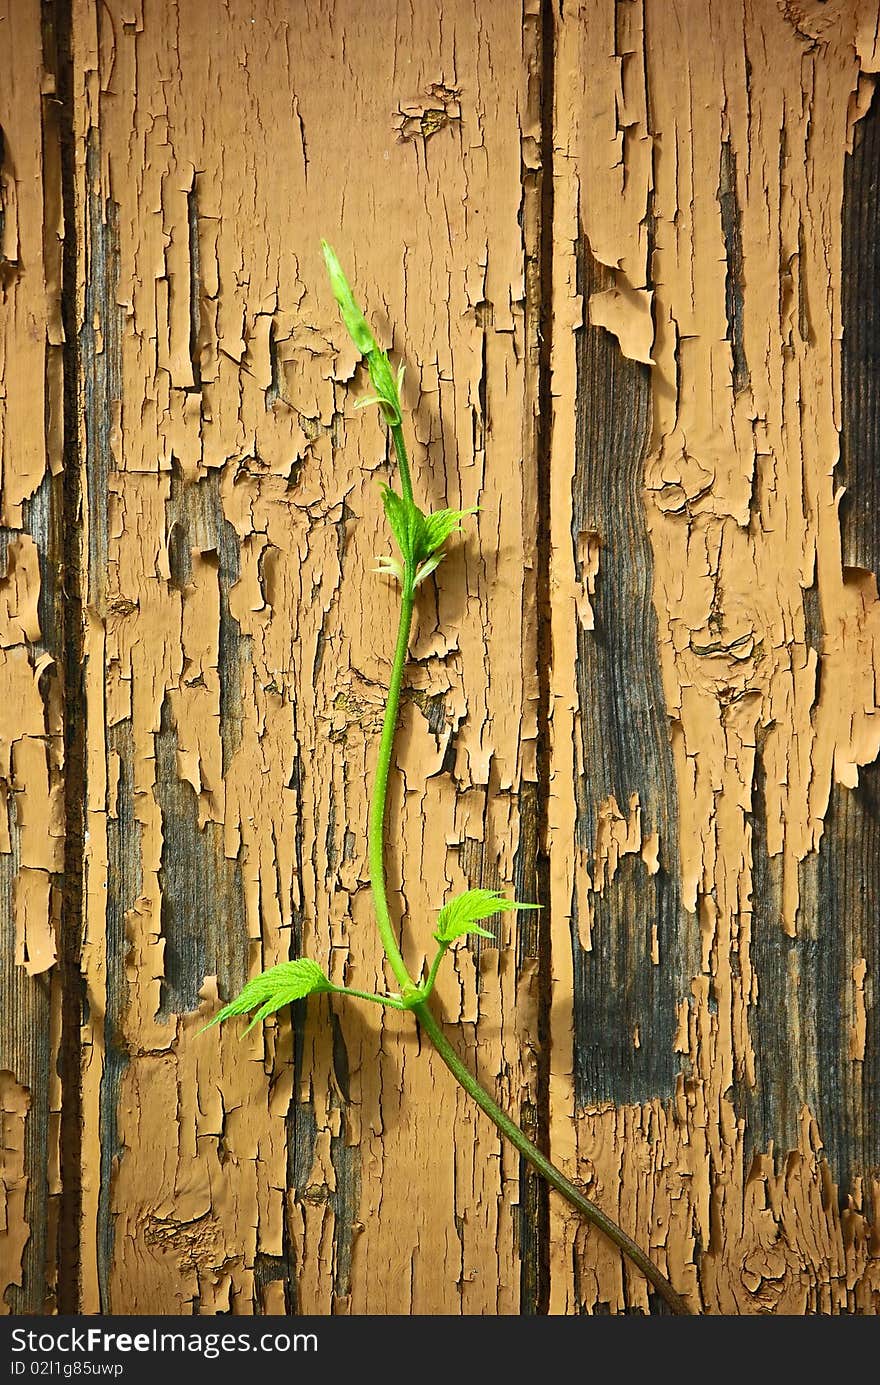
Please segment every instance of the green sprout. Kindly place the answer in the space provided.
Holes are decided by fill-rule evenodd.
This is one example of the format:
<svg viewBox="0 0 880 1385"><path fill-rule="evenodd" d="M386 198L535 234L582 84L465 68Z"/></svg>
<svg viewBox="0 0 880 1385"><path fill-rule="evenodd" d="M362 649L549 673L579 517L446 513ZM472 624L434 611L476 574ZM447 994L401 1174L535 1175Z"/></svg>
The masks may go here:
<svg viewBox="0 0 880 1385"><path fill-rule="evenodd" d="M691 1308L639 1246L595 1204L588 1199L526 1136L470 1072L442 1030L429 1004L440 965L453 942L469 934L494 938L480 923L501 912L541 907L512 900L491 889L470 889L448 901L438 913L433 938L438 947L432 963L423 965L419 982L409 974L400 950L388 907L385 866L387 790L417 587L442 562L445 544L474 509L423 512L414 501L409 463L403 434L400 395L404 367L394 374L386 353L380 350L331 246L321 241L331 286L347 330L366 363L375 394L362 404L377 404L390 431L400 477L401 494L384 485L381 499L400 557L380 557L378 571L395 577L400 589L400 617L369 811L368 850L371 891L377 927L388 962L399 987L399 993L380 995L333 985L313 960L301 958L277 965L251 979L236 998L222 1008L208 1026L254 1012L247 1030L293 1002L318 993L351 996L412 1014L456 1080L525 1159L591 1224L607 1236L638 1268L676 1314L690 1314Z"/></svg>

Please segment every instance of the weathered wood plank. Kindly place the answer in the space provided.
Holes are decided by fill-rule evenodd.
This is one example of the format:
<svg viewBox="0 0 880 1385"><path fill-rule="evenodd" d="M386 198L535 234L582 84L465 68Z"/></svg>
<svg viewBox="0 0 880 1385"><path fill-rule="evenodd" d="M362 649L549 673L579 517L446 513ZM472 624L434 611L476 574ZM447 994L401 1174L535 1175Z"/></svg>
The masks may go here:
<svg viewBox="0 0 880 1385"><path fill-rule="evenodd" d="M350 984L372 989L384 981L366 893L366 805L396 612L393 592L368 570L386 546L377 482L388 475L387 441L375 415L350 408L365 386L325 286L318 237L334 240L385 343L406 354L416 485L423 502L482 506L475 528L421 598L392 799L391 882L411 965L427 951L432 910L464 882L530 889L537 843L535 794L534 451L538 92L536 14L516 6L301 5L76 3L74 13L87 478L88 827L84 969L89 1009L84 1034L83 1307L90 1311L508 1313L538 1301L537 1247L518 1231L518 1165L394 1016L321 1004L249 1036L196 1030L251 970L304 950ZM460 950L441 987L440 1004L468 1055L508 1107L536 1109L533 981L538 938L530 922L517 950L506 926L501 949Z"/></svg>
<svg viewBox="0 0 880 1385"><path fill-rule="evenodd" d="M566 5L556 31L552 528L553 638L551 843L555 996L552 1021L551 1140L554 1152L655 1254L703 1312L877 1312L880 1268L869 1227L877 1212L876 827L872 765L878 750L876 546L854 516L876 514L874 342L876 227L869 219L877 170L868 73L876 70L877 4L597 3ZM551 1236L553 1311L646 1311L646 1290L600 1242L557 1211ZM839 513L839 480L852 489L852 511Z"/></svg>
<svg viewBox="0 0 880 1385"><path fill-rule="evenodd" d="M11 1313L52 1311L55 1300L59 1179L58 1156L61 1095L57 1067L60 1030L60 992L55 969L64 835L62 775L63 751L60 696L61 630L58 604L59 524L62 413L60 203L59 142L52 96L55 67L50 31L43 35L40 3L0 3L0 521L0 955L3 1020L0 1041L0 1312Z"/></svg>
<svg viewBox="0 0 880 1385"><path fill-rule="evenodd" d="M880 760L860 766L855 787L833 785L818 864L817 911L822 926L816 972L820 985L818 1036L821 1046L820 1125L844 1190L880 1173L880 1011L877 972L880 955ZM876 599L876 575L880 570L880 232L880 92L865 85L871 104L852 130L851 150L844 167L841 282L841 456L837 478L846 489L840 505L841 548L845 582L867 602L866 624ZM828 934L840 940L835 948L820 945Z"/></svg>
<svg viewBox="0 0 880 1385"><path fill-rule="evenodd" d="M552 1311L645 1311L645 1286L557 1206L548 1232L545 1197L392 1018L319 1005L245 1041L195 1030L252 969L304 948L351 984L382 984L365 887L366 801L394 613L392 594L366 571L383 536L375 481L387 475L387 445L376 418L350 410L364 384L325 290L317 236L334 237L389 345L407 352L419 494L482 507L477 529L421 604L393 801L399 820L392 860L407 954L416 965L442 894L468 881L552 894L553 914L525 918L503 949L462 950L439 998L472 1062L537 1137L600 1197L708 1312L877 1312L880 1272L871 1237L880 1175L877 892L877 351L877 2L752 6L628 1L416 13L389 0L366 15L344 1L306 19L289 4L142 8L118 4L6 5L0 0L0 523L0 774L4 1021L0 1062L3 1307L52 1312L60 1262L67 1308L78 1293L70 1224L58 1249L60 1084L76 1045L60 1045L62 983L73 1015L78 830L67 836L67 935L59 937L64 822L61 669L67 669L67 751L87 724L82 1170L66 1167L68 1220L81 1198L82 1302L87 1311L535 1312ZM67 375L78 364L82 435L64 445L84 462L85 709L77 683L78 601L71 565L77 477L62 490L62 278L79 264L78 298L68 297ZM62 272L59 119L76 122L76 200ZM73 110L56 99L72 33ZM68 1086L66 1153L75 1152L77 1112ZM68 780L68 828L77 814L77 767Z"/></svg>

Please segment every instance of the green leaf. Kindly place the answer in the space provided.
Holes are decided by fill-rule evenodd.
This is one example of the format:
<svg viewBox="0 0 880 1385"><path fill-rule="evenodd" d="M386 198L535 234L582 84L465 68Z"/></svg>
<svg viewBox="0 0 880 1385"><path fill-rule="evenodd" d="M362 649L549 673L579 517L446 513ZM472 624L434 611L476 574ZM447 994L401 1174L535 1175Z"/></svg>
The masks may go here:
<svg viewBox="0 0 880 1385"><path fill-rule="evenodd" d="M220 1010L204 1028L204 1030L233 1017L257 1010L256 1014L243 1033L247 1033L256 1024L293 1002L314 993L328 992L334 989L331 983L317 964L307 957L278 964L261 973L246 983L239 995Z"/></svg>
<svg viewBox="0 0 880 1385"><path fill-rule="evenodd" d="M419 585L436 570L445 555L442 553L436 553L421 563L417 566L413 584L415 588Z"/></svg>
<svg viewBox="0 0 880 1385"><path fill-rule="evenodd" d="M402 585L404 581L404 574L402 566L395 558L388 556L378 556L376 559L377 567L373 570L381 575L393 577L396 581Z"/></svg>
<svg viewBox="0 0 880 1385"><path fill-rule="evenodd" d="M478 926L478 921L488 918L497 913L521 909L535 909L541 907L536 904L526 904L507 898L496 890L474 889L469 890L447 902L440 911L434 936L438 943L447 946L457 938L471 933L494 940L494 934Z"/></svg>
<svg viewBox="0 0 880 1385"><path fill-rule="evenodd" d="M378 351L377 343L360 309L355 301L352 291L335 253L326 240L322 239L321 243L333 294L340 308L343 321L357 349L365 356Z"/></svg>
<svg viewBox="0 0 880 1385"><path fill-rule="evenodd" d="M386 353L375 347L368 353L366 359L372 383L376 392L377 401L389 426L394 427L401 423L401 409L397 383Z"/></svg>
<svg viewBox="0 0 880 1385"><path fill-rule="evenodd" d="M383 483L381 487L384 507L389 524L404 558L410 561L414 561L414 540L422 518L421 513L413 502L409 502Z"/></svg>
<svg viewBox="0 0 880 1385"><path fill-rule="evenodd" d="M451 533L460 531L462 518L476 512L477 506L463 511L445 509L426 516L413 501L408 501L384 484L382 490L383 501L388 521L403 556L416 570L416 584L429 575L438 565L442 557L441 548Z"/></svg>
<svg viewBox="0 0 880 1385"><path fill-rule="evenodd" d="M471 507L463 511L444 509L424 516L424 537L425 551L421 556L422 561L438 551L453 532L461 532L461 521L466 517L477 512L478 507Z"/></svg>
<svg viewBox="0 0 880 1385"><path fill-rule="evenodd" d="M403 378L403 365L394 376L386 353L380 349L362 312L355 300L350 286L334 251L327 241L322 239L322 247L332 290L340 309L344 323L356 347L366 359L372 383L376 392L375 396L359 402L358 408L374 403L379 404L386 422L393 428L401 423L401 410L399 392Z"/></svg>

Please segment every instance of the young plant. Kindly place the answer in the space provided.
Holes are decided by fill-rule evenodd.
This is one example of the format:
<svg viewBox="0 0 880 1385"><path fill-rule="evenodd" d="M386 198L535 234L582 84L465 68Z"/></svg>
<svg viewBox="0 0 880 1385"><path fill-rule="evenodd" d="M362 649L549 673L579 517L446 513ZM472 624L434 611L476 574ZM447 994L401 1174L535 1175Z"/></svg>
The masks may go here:
<svg viewBox="0 0 880 1385"><path fill-rule="evenodd" d="M533 1144L469 1071L443 1032L429 1004L438 972L451 943L468 934L493 937L480 923L500 912L540 907L511 900L495 890L471 889L448 901L439 912L432 937L438 948L430 965L424 964L418 981L409 975L399 947L388 907L384 858L387 790L417 587L442 562L446 542L473 510L423 512L414 500L410 469L403 432L400 393L404 366L395 374L356 303L336 255L326 242L321 242L331 285L347 330L367 365L375 394L361 403L377 404L390 431L399 471L400 493L383 485L382 500L399 555L380 558L378 571L393 577L400 589L400 616L368 820L368 850L371 891L379 936L399 989L398 993L376 994L334 985L312 959L300 958L274 966L250 980L236 998L222 1008L206 1028L231 1018L252 1013L247 1030L293 1002L318 993L349 996L411 1013L457 1081L515 1148L586 1220L607 1236L647 1278L674 1313L688 1314L692 1311L646 1254L619 1226L591 1201Z"/></svg>

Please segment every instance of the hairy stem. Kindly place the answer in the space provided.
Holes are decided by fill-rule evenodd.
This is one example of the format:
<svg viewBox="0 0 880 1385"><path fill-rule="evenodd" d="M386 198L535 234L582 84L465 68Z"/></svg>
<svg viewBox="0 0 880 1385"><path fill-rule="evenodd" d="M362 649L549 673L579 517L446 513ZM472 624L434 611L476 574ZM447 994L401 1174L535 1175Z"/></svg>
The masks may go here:
<svg viewBox="0 0 880 1385"><path fill-rule="evenodd" d="M584 1196L503 1111L461 1061L425 1001L409 1007L453 1076L526 1160L591 1224L607 1236L647 1278L675 1314L690 1315L692 1310L638 1245L605 1212ZM413 616L414 600L414 572L408 562L404 570L399 625L369 815L369 854L370 878L378 929L391 967L404 995L414 987L406 968L390 917L387 899L384 853L388 779L396 731L400 697ZM400 468L402 494L412 500L410 474L401 425L390 427ZM433 964L429 978L432 985L444 948Z"/></svg>
<svg viewBox="0 0 880 1385"><path fill-rule="evenodd" d="M390 430L397 459L401 483L401 492L404 499L408 503L413 503L413 495L409 463L402 424L390 425Z"/></svg>
<svg viewBox="0 0 880 1385"><path fill-rule="evenodd" d="M440 966L448 950L448 944L441 944L430 967L429 973L423 984L423 991L426 1000L433 990L437 974Z"/></svg>
<svg viewBox="0 0 880 1385"><path fill-rule="evenodd" d="M368 845L370 880L378 929L387 958L400 988L405 992L414 985L402 957L388 908L384 856L385 823L387 804L387 786L397 723L400 695L413 614L413 574L408 564L404 576L399 625L381 737L375 778L370 806L368 830Z"/></svg>
<svg viewBox="0 0 880 1385"><path fill-rule="evenodd" d="M349 996L368 1001L390 1008L401 1010L407 1010L412 1008L396 996L382 995L349 987L333 986L329 994Z"/></svg>
<svg viewBox="0 0 880 1385"><path fill-rule="evenodd" d="M463 1063L448 1040L427 1004L423 1003L413 1007L413 1012L440 1056L455 1078L525 1159L589 1222L608 1237L631 1261L655 1288L675 1314L690 1315L691 1309L640 1247L609 1217L594 1203L585 1197L576 1187L527 1137L517 1124L507 1116Z"/></svg>

